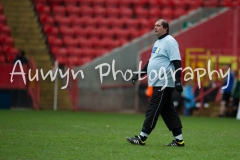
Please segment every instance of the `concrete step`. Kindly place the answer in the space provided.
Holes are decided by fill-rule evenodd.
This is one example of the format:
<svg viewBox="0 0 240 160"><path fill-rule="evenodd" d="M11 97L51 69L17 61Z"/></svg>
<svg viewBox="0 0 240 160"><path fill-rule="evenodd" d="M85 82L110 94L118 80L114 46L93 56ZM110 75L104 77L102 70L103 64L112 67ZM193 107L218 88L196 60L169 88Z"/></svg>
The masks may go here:
<svg viewBox="0 0 240 160"><path fill-rule="evenodd" d="M21 10L20 10L16 8L10 8L12 9L8 8L4 8L4 10L3 11L6 16L10 18L23 18L21 17L27 18L31 18L36 17L36 15L33 11L32 13L33 9L32 8L28 9L29 8L25 8Z"/></svg>
<svg viewBox="0 0 240 160"><path fill-rule="evenodd" d="M23 7L27 7L33 4L32 3L30 0L1 0L0 3L4 5L5 6L15 7L19 7L21 5Z"/></svg>
<svg viewBox="0 0 240 160"><path fill-rule="evenodd" d="M20 44L24 45L25 44L27 43L32 45L43 44L45 43L45 40L43 39L36 39L32 40L27 38L17 37L15 39L14 37L14 42Z"/></svg>

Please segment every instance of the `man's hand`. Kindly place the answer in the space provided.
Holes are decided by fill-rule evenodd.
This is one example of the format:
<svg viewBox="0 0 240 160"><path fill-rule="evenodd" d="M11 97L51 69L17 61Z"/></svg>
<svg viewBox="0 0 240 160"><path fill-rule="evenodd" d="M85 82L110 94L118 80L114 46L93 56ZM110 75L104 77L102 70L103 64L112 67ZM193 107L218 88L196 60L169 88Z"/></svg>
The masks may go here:
<svg viewBox="0 0 240 160"><path fill-rule="evenodd" d="M132 83L135 85L137 85L138 81L138 75L135 75L132 79Z"/></svg>
<svg viewBox="0 0 240 160"><path fill-rule="evenodd" d="M178 92L182 92L183 90L183 88L180 81L175 81L175 88Z"/></svg>

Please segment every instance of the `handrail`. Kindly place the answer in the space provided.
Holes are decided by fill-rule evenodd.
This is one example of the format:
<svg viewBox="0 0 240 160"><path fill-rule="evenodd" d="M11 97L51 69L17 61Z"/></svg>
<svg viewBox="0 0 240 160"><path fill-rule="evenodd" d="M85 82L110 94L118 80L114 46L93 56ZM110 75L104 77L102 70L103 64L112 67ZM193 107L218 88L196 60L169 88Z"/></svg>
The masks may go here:
<svg viewBox="0 0 240 160"><path fill-rule="evenodd" d="M204 101L204 97L209 94L217 88L221 87L223 83L222 82L218 82L220 83L217 83L215 87L212 87L208 89L205 91L204 92L204 87L201 87L200 89L200 93L195 99L194 98L195 102L200 101L200 108L198 109L202 110L203 109Z"/></svg>
<svg viewBox="0 0 240 160"><path fill-rule="evenodd" d="M34 108L37 110L41 109L40 108L40 84L39 80L34 79L33 81L29 81L28 92L32 100ZM35 75L36 73L36 67L33 57L30 57L29 64L29 69L31 69L31 75Z"/></svg>
<svg viewBox="0 0 240 160"><path fill-rule="evenodd" d="M69 84L67 88L68 92L69 95L73 106L73 110L76 111L78 111L78 98L79 94L78 89L78 81L76 77L76 79L70 78L69 79ZM73 69L73 67L71 66L68 67L71 69Z"/></svg>

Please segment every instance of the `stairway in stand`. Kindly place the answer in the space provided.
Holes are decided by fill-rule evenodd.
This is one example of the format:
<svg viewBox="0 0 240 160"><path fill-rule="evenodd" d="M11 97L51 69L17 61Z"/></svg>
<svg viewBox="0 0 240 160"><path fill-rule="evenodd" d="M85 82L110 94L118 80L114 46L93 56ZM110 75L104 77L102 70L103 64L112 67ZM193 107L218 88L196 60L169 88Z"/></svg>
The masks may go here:
<svg viewBox="0 0 240 160"><path fill-rule="evenodd" d="M53 66L50 55L45 42L45 38L40 25L38 21L38 18L35 12L34 6L31 0L0 0L0 2L3 6L3 11L7 19L7 23L11 30L11 35L14 39L14 46L19 49L25 51L27 58L34 57L35 63L38 70L43 69L44 75L50 70L52 70ZM40 109L53 109L54 93L54 82L51 81L50 77L44 80L42 80L40 72L39 73L40 85L41 89L40 94ZM66 84L59 78L57 107L61 110L72 110L73 107L66 89L62 89L60 88Z"/></svg>

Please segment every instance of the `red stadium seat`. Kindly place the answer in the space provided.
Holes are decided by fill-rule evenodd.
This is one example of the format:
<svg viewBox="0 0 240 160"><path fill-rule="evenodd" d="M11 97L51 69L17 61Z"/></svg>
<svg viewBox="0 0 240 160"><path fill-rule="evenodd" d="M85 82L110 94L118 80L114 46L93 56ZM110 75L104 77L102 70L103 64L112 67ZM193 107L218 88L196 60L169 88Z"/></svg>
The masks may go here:
<svg viewBox="0 0 240 160"><path fill-rule="evenodd" d="M177 18L181 16L186 14L187 13L185 9L178 8L174 10L173 13L174 18Z"/></svg>
<svg viewBox="0 0 240 160"><path fill-rule="evenodd" d="M94 7L93 12L94 12L94 16L97 17L106 17L106 11L104 7Z"/></svg>
<svg viewBox="0 0 240 160"><path fill-rule="evenodd" d="M4 54L2 47L1 45L0 48L0 54Z"/></svg>
<svg viewBox="0 0 240 160"><path fill-rule="evenodd" d="M87 38L89 33L88 34L87 29L78 27L73 27L74 32L77 38Z"/></svg>
<svg viewBox="0 0 240 160"><path fill-rule="evenodd" d="M172 19L173 17L173 10L169 7L165 8L162 9L162 13L161 13L163 18L166 19Z"/></svg>
<svg viewBox="0 0 240 160"><path fill-rule="evenodd" d="M187 9L187 4L185 0L172 0L173 6L175 9L181 8L182 9Z"/></svg>
<svg viewBox="0 0 240 160"><path fill-rule="evenodd" d="M136 8L134 9L135 15L137 18L148 18L148 10L144 8Z"/></svg>
<svg viewBox="0 0 240 160"><path fill-rule="evenodd" d="M6 35L10 35L11 32L9 27L4 24L1 25L0 23L0 34Z"/></svg>
<svg viewBox="0 0 240 160"><path fill-rule="evenodd" d="M81 56L81 49L79 48L74 47L71 47L67 48L67 54L70 56Z"/></svg>
<svg viewBox="0 0 240 160"><path fill-rule="evenodd" d="M94 54L95 50L90 48L84 48L82 49L83 48L79 49L79 55L77 56L86 57L90 57L94 58Z"/></svg>
<svg viewBox="0 0 240 160"><path fill-rule="evenodd" d="M86 28L86 32L88 33L88 37L91 38L99 38L97 39L101 38L102 33L101 32L102 27L101 29L95 28Z"/></svg>
<svg viewBox="0 0 240 160"><path fill-rule="evenodd" d="M0 15L0 24L6 24L6 19L5 15L1 14Z"/></svg>
<svg viewBox="0 0 240 160"><path fill-rule="evenodd" d="M0 35L0 41L3 46L9 45L10 46L14 46L14 42L13 38L7 35Z"/></svg>
<svg viewBox="0 0 240 160"><path fill-rule="evenodd" d="M109 18L105 18L99 17L95 20L97 20L97 27L100 28L110 28L110 24L112 23Z"/></svg>
<svg viewBox="0 0 240 160"><path fill-rule="evenodd" d="M47 25L45 26L44 27L44 31L48 36L50 35L54 36L52 35L57 36L58 36L59 32L58 28L53 26Z"/></svg>
<svg viewBox="0 0 240 160"><path fill-rule="evenodd" d="M125 19L125 25L127 29L134 28L134 29L138 29L140 27L140 23L139 20L135 19Z"/></svg>
<svg viewBox="0 0 240 160"><path fill-rule="evenodd" d="M51 16L45 15L40 15L40 20L43 25L52 25L53 27L54 23L54 20Z"/></svg>
<svg viewBox="0 0 240 160"><path fill-rule="evenodd" d="M102 27L101 29L94 28L96 29L87 30L89 34L88 38L94 38L101 39L102 34L101 31ZM103 27L103 29L104 29L104 28Z"/></svg>
<svg viewBox="0 0 240 160"><path fill-rule="evenodd" d="M229 5L229 6L234 7L239 7L240 5L240 0L233 0L235 1L231 1ZM227 4L226 6L228 6Z"/></svg>
<svg viewBox="0 0 240 160"><path fill-rule="evenodd" d="M68 17L63 16L59 15L58 16L54 16L54 19L56 23L57 23L59 27L62 26L69 26L70 27L71 26L71 22L72 22L70 18Z"/></svg>
<svg viewBox="0 0 240 160"><path fill-rule="evenodd" d="M97 18L87 18L85 21L85 28L91 27L96 28L97 28L98 22Z"/></svg>
<svg viewBox="0 0 240 160"><path fill-rule="evenodd" d="M80 18L75 15L70 16L68 17L70 20L73 27L80 27L80 28L85 26L85 22L84 18Z"/></svg>
<svg viewBox="0 0 240 160"><path fill-rule="evenodd" d="M69 65L68 60L66 56L60 56L62 55L58 56L60 55L54 55L56 61L58 61L58 64L61 65Z"/></svg>
<svg viewBox="0 0 240 160"><path fill-rule="evenodd" d="M71 66L77 66L82 65L82 62L81 62L79 57L73 56L71 57L69 57L68 60L68 64Z"/></svg>
<svg viewBox="0 0 240 160"><path fill-rule="evenodd" d="M204 0L185 0L188 7L188 9L189 11L197 9L197 8L202 6L202 1Z"/></svg>
<svg viewBox="0 0 240 160"><path fill-rule="evenodd" d="M148 28L144 28L140 30L140 35L142 35L150 32L152 30Z"/></svg>
<svg viewBox="0 0 240 160"><path fill-rule="evenodd" d="M78 6L79 4L79 0L64 0L64 4L67 6Z"/></svg>
<svg viewBox="0 0 240 160"><path fill-rule="evenodd" d="M8 54L7 56L6 54L6 59L8 63L10 63L14 62L15 57L16 59L17 54Z"/></svg>
<svg viewBox="0 0 240 160"><path fill-rule="evenodd" d="M96 0L95 2L94 0L93 6L96 7L104 7L106 3L106 0Z"/></svg>
<svg viewBox="0 0 240 160"><path fill-rule="evenodd" d="M1 63L6 63L6 59L4 55L2 54L0 54L0 63L3 64Z"/></svg>
<svg viewBox="0 0 240 160"><path fill-rule="evenodd" d="M19 51L18 50L18 49L12 46L3 46L3 50L6 56L7 55L17 55Z"/></svg>
<svg viewBox="0 0 240 160"><path fill-rule="evenodd" d="M76 6L69 5L71 6L66 6L66 11L69 16L72 15L70 16L74 15L79 16L81 15L81 12L80 7Z"/></svg>
<svg viewBox="0 0 240 160"><path fill-rule="evenodd" d="M139 32L140 31L133 28L129 29L128 30L130 34L130 40L134 39L140 36L142 34Z"/></svg>
<svg viewBox="0 0 240 160"><path fill-rule="evenodd" d="M103 38L105 39L102 39L100 43L98 43L97 47L97 51L99 49L100 50L104 49L105 50L110 51L115 48L119 46L120 46L120 42L116 40L108 38Z"/></svg>
<svg viewBox="0 0 240 160"><path fill-rule="evenodd" d="M119 1L121 0L106 0L106 5L105 3L106 7L113 7L117 8L119 4Z"/></svg>
<svg viewBox="0 0 240 160"><path fill-rule="evenodd" d="M151 18L148 20L149 26L150 29L154 29L154 26L157 19L160 19L158 18Z"/></svg>
<svg viewBox="0 0 240 160"><path fill-rule="evenodd" d="M218 0L203 0L203 3L202 3L204 7L216 7L218 4Z"/></svg>
<svg viewBox="0 0 240 160"><path fill-rule="evenodd" d="M55 57L55 55L60 56L67 56L67 49L62 47L52 47L51 50L51 55L52 53Z"/></svg>
<svg viewBox="0 0 240 160"><path fill-rule="evenodd" d="M139 19L141 18L137 19L139 21L140 25L140 29L144 29L148 28L146 29L153 28L151 27L155 24L149 24L149 21L147 19L143 18Z"/></svg>
<svg viewBox="0 0 240 160"><path fill-rule="evenodd" d="M48 0L49 4L54 5L63 5L64 1L65 0Z"/></svg>
<svg viewBox="0 0 240 160"><path fill-rule="evenodd" d="M161 5L161 0L148 0L148 2L150 10L153 9L160 9Z"/></svg>
<svg viewBox="0 0 240 160"><path fill-rule="evenodd" d="M79 43L78 39L73 38L69 37L63 37L63 43L64 43L66 48L67 48L71 47L69 48L74 47L76 48L79 47Z"/></svg>
<svg viewBox="0 0 240 160"><path fill-rule="evenodd" d="M51 48L54 47L62 47L63 45L63 43L62 39L61 39L57 37L52 36L48 36L48 43Z"/></svg>
<svg viewBox="0 0 240 160"><path fill-rule="evenodd" d="M121 28L121 30L124 26L124 22L123 19L113 18L109 18L109 19L111 22L110 27L114 29L115 28Z"/></svg>
<svg viewBox="0 0 240 160"><path fill-rule="evenodd" d="M120 0L119 3L119 7L126 7L126 8L130 7L131 3L131 1L129 0Z"/></svg>
<svg viewBox="0 0 240 160"><path fill-rule="evenodd" d="M133 17L133 13L132 9L128 8L121 7L123 8L120 8L119 12L119 16L122 18L132 18Z"/></svg>
<svg viewBox="0 0 240 160"><path fill-rule="evenodd" d="M133 4L133 8L145 8L147 4L147 0L131 0Z"/></svg>
<svg viewBox="0 0 240 160"><path fill-rule="evenodd" d="M93 47L93 43L90 41L86 39L78 38L78 41L80 45L80 48L92 48Z"/></svg>
<svg viewBox="0 0 240 160"><path fill-rule="evenodd" d="M117 48L117 47L121 46L121 45L120 41L114 40L113 39L112 44L113 49Z"/></svg>
<svg viewBox="0 0 240 160"><path fill-rule="evenodd" d="M128 30L124 29L120 29L116 28L117 29L114 29L116 36L117 39L121 39L122 38L126 39L130 39L130 34Z"/></svg>
<svg viewBox="0 0 240 160"><path fill-rule="evenodd" d="M101 32L101 38L109 38L113 39L115 35L115 33L114 29L107 29L104 31L105 30L100 30Z"/></svg>
<svg viewBox="0 0 240 160"><path fill-rule="evenodd" d="M36 7L37 12L41 15L43 14L48 15L50 15L50 10L49 6L47 6L43 4L37 4Z"/></svg>
<svg viewBox="0 0 240 160"><path fill-rule="evenodd" d="M93 13L93 8L92 8L88 6L82 6L80 7L81 13L82 18L84 16L88 17L92 17L94 14L93 15L94 11Z"/></svg>
<svg viewBox="0 0 240 160"><path fill-rule="evenodd" d="M56 15L65 16L66 14L66 8L63 6L53 6L52 11L54 15Z"/></svg>
<svg viewBox="0 0 240 160"><path fill-rule="evenodd" d="M94 1L95 0L81 0L79 1L80 5L81 6L88 7L92 6L92 5Z"/></svg>
<svg viewBox="0 0 240 160"><path fill-rule="evenodd" d="M98 38L94 37L93 38L89 38L87 41L91 44L88 44L92 47L86 47L84 48L91 49L97 48L98 44L99 46L99 41L102 41Z"/></svg>
<svg viewBox="0 0 240 160"><path fill-rule="evenodd" d="M110 45L111 46L112 39L101 39L101 41L99 41L95 47L96 50L101 50L102 49L110 51L111 49Z"/></svg>
<svg viewBox="0 0 240 160"><path fill-rule="evenodd" d="M160 6L162 9L166 7L173 7L173 5L172 0L160 0Z"/></svg>
<svg viewBox="0 0 240 160"><path fill-rule="evenodd" d="M66 36L70 37L74 37L75 36L75 32L71 27L61 26L60 25L59 30L63 37Z"/></svg>
<svg viewBox="0 0 240 160"><path fill-rule="evenodd" d="M112 38L110 39L114 38L114 30L113 30L106 28L101 28L99 29L100 33L100 38Z"/></svg>
<svg viewBox="0 0 240 160"><path fill-rule="evenodd" d="M108 7L107 9L106 7L106 14L108 18L112 17L117 18L119 17L119 9L117 8L112 7Z"/></svg>
<svg viewBox="0 0 240 160"><path fill-rule="evenodd" d="M161 16L161 10L158 8L153 8L148 11L149 17L149 18L153 19L157 19L156 20L161 18L162 14Z"/></svg>
<svg viewBox="0 0 240 160"><path fill-rule="evenodd" d="M88 63L92 61L92 58L88 57L82 57L80 60L80 65L83 65Z"/></svg>
<svg viewBox="0 0 240 160"><path fill-rule="evenodd" d="M94 56L97 57L102 56L109 52L109 50L105 49L98 49L98 51L97 49L95 53L94 51Z"/></svg>
<svg viewBox="0 0 240 160"><path fill-rule="evenodd" d="M64 4L64 0L49 0L48 2L51 8L55 7L56 6L62 6Z"/></svg>

